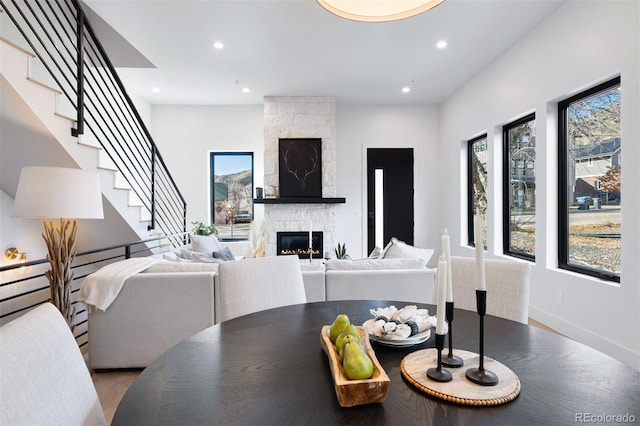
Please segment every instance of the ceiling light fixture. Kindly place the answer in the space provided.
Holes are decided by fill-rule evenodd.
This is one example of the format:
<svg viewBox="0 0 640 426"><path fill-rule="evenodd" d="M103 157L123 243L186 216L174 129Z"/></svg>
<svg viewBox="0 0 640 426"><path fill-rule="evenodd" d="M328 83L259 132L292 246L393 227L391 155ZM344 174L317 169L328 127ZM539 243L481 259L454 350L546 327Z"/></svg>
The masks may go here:
<svg viewBox="0 0 640 426"><path fill-rule="evenodd" d="M245 88L242 88L242 92L245 93L249 93L250 91L251 90L247 87L243 87Z"/></svg>
<svg viewBox="0 0 640 426"><path fill-rule="evenodd" d="M153 91L151 92L158 93L160 92L160 89L156 87L153 87L151 90Z"/></svg>
<svg viewBox="0 0 640 426"><path fill-rule="evenodd" d="M441 40L436 43L436 47L439 49L443 49L447 47L448 44L446 40Z"/></svg>
<svg viewBox="0 0 640 426"><path fill-rule="evenodd" d="M214 48L219 50L224 48L224 44L221 42L219 41L217 41L213 43L213 46Z"/></svg>
<svg viewBox="0 0 640 426"><path fill-rule="evenodd" d="M411 89L409 88L411 87L406 86L402 88L402 92L405 93L409 93Z"/></svg>
<svg viewBox="0 0 640 426"><path fill-rule="evenodd" d="M392 21L411 17L426 11L442 3L445 0L361 0L357 1L353 0L316 0L320 5L331 13L350 20L366 22L381 22Z"/></svg>

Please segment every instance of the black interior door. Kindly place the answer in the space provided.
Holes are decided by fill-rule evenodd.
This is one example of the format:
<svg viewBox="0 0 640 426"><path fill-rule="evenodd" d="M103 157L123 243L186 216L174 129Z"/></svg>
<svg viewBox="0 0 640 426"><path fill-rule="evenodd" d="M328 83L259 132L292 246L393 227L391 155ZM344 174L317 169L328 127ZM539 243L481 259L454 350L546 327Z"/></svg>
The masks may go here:
<svg viewBox="0 0 640 426"><path fill-rule="evenodd" d="M383 219L381 220L383 228L383 244L388 243L391 237L395 237L409 244L414 245L414 209L413 148L368 148L367 153L367 188L368 222L368 252L372 251L376 244L375 238L376 232L376 198L375 181L376 169L382 176L382 205Z"/></svg>

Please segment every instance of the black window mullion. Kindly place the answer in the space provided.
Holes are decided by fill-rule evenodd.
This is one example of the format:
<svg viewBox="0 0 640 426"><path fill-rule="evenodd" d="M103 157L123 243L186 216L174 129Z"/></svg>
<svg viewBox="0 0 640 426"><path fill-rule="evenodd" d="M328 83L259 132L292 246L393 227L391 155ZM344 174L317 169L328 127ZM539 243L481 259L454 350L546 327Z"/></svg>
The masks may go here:
<svg viewBox="0 0 640 426"><path fill-rule="evenodd" d="M535 112L509 123L503 127L503 222L503 252L508 255L530 261L535 261L535 254L532 255L527 253L512 250L511 208L513 203L512 196L512 190L511 179L512 175L511 164L512 163L511 152L510 130L528 122L535 121Z"/></svg>
<svg viewBox="0 0 640 426"><path fill-rule="evenodd" d="M578 265L571 263L569 241L570 224L569 219L569 171L569 108L575 103L611 89L621 85L621 78L617 77L563 100L558 103L558 213L558 268L595 277L609 281L620 282L620 276L614 273Z"/></svg>
<svg viewBox="0 0 640 426"><path fill-rule="evenodd" d="M467 219L468 241L468 245L475 247L474 234L474 223L473 219L475 214L475 200L474 179L476 172L474 165L477 160L475 145L484 140L485 142L485 151L487 148L487 133L472 139L467 142ZM485 189L485 198L486 196L486 187Z"/></svg>

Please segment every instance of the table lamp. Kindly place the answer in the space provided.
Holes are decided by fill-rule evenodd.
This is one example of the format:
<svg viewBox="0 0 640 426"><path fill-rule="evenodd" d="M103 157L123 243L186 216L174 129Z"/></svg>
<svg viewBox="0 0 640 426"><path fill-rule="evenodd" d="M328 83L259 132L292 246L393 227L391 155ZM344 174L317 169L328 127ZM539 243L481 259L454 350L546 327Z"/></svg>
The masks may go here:
<svg viewBox="0 0 640 426"><path fill-rule="evenodd" d="M76 219L103 219L103 212L100 179L98 173L76 169L50 167L24 167L21 172L14 202L13 217L42 218L44 227L43 237L46 243L48 252L47 259L52 267L45 274L50 283L51 301L62 313L72 331L75 329L75 308L71 303L71 284L73 277L71 266L75 256ZM55 224L54 218L59 218L59 226Z"/></svg>

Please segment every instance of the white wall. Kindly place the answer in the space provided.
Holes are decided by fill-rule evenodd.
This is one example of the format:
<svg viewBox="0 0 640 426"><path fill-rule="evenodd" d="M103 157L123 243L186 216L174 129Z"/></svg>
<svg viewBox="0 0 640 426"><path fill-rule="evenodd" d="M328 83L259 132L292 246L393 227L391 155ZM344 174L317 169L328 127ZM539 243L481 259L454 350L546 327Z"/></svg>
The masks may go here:
<svg viewBox="0 0 640 426"><path fill-rule="evenodd" d="M415 244L419 246L438 247L441 229L433 225L437 212L433 207L437 202L437 164L439 145L438 108L434 106L398 106L336 105L336 197L346 197L346 204L337 205L337 240L346 243L350 255L355 258L366 256L366 225L362 218L367 205L363 206L366 170L365 147L392 147L414 148L415 162L414 168L416 189L415 208ZM209 217L208 152L218 150L254 151L254 186L263 186L264 165L263 105L239 106L191 106L153 105L151 117L151 133L187 202L188 208L188 226L192 220L205 220ZM255 205L256 217L261 218L263 206Z"/></svg>
<svg viewBox="0 0 640 426"><path fill-rule="evenodd" d="M346 243L347 251L352 258L367 257L366 210L366 148L414 148L415 221L414 244L421 247L439 247L439 240L442 230L437 225L437 200L439 144L439 122L438 106L428 106L358 105L338 104L336 108L336 196L346 197L346 204L337 207L337 241Z"/></svg>
<svg viewBox="0 0 640 426"><path fill-rule="evenodd" d="M570 337L609 354L640 370L640 249L640 198L638 194L639 168L634 166L640 158L639 103L639 31L640 11L638 2L567 2L555 13L442 105L440 174L447 183L442 188L439 222L449 227L452 238L452 255L473 255L466 243L465 218L465 165L462 147L467 139L486 131L489 143L489 217L495 218L489 225L489 257L498 257L501 252L500 155L501 126L516 117L535 110L537 131L536 196L538 203L536 245L536 259L531 278L531 316ZM622 77L622 134L624 163L633 166L624 168L622 177L623 197L622 279L619 285L557 269L557 160L556 101L618 74ZM556 304L555 297L557 291L563 294L563 305ZM446 223L453 218L457 219L457 226Z"/></svg>
<svg viewBox="0 0 640 426"><path fill-rule="evenodd" d="M187 203L187 229L191 230L191 222L197 220L210 223L210 190L208 182L209 170L209 151L241 151L254 153L254 186L263 187L264 161L263 105L231 106L192 106L152 105L151 110L151 121L150 132L161 152L167 166ZM262 206L255 206L255 218L263 218Z"/></svg>

